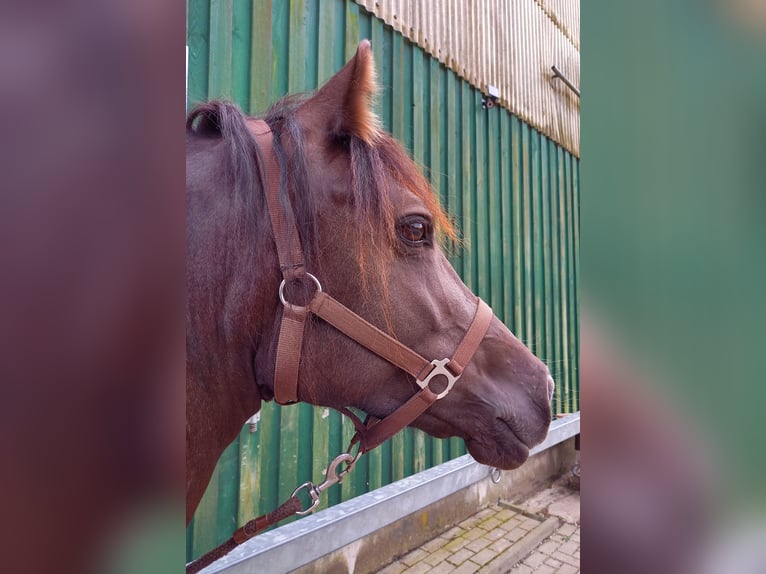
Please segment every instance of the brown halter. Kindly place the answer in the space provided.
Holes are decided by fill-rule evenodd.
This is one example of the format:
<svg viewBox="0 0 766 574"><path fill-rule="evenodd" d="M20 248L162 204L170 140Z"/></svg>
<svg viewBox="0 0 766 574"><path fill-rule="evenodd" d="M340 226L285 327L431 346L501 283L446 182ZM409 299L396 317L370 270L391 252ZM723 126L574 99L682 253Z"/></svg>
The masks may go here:
<svg viewBox="0 0 766 574"><path fill-rule="evenodd" d="M285 210L279 198L279 168L273 146L273 134L264 120L252 119L247 121L262 154L267 203L283 279L279 289L279 298L283 305L283 313L278 342L274 382L275 400L282 405L298 402L297 383L305 322L309 313L316 315L361 345L414 377L421 390L383 420L371 417L364 423L348 409L341 409L355 424L357 431L351 443L360 442L359 454L367 452L384 442L411 423L437 400L448 394L472 358L487 331L493 315L488 305L478 297L476 313L470 326L451 358L428 360L368 322L324 292L318 279L306 271L299 238L291 210ZM307 306L299 306L286 302L284 294L284 287L291 282L307 278L313 280L317 290ZM428 385L438 375L447 379L447 386L439 392L432 391Z"/></svg>

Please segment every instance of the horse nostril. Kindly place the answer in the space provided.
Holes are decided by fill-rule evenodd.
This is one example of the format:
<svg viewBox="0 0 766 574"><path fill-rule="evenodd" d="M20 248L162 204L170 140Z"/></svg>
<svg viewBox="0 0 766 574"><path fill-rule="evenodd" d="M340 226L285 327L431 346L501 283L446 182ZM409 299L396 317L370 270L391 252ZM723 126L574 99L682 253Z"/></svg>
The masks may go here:
<svg viewBox="0 0 766 574"><path fill-rule="evenodd" d="M555 393L555 382L553 378L549 375L547 379L548 384L549 398L549 402L552 402L553 397Z"/></svg>

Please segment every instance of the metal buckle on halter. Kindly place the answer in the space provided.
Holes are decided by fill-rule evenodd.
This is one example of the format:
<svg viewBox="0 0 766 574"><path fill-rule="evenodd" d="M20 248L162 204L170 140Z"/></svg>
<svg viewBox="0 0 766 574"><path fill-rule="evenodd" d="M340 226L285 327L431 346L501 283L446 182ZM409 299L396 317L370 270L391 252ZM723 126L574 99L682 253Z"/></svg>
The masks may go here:
<svg viewBox="0 0 766 574"><path fill-rule="evenodd" d="M278 291L279 300L284 306L289 308L294 311L299 312L304 310L307 308L304 306L300 306L287 302L285 298L284 291L286 285L286 281L287 280L283 279L280 284ZM306 272L305 275L313 281L317 289L316 293L322 293L322 286L318 279L314 275L310 273Z"/></svg>
<svg viewBox="0 0 766 574"><path fill-rule="evenodd" d="M436 395L437 400L442 398L447 395L460 377L460 375L455 375L445 366L452 360L448 358L438 360L432 360L430 364L434 367L427 375L424 380L416 379L416 382L421 389L427 387L432 379L436 376L442 375L446 377L447 381L447 385L445 389Z"/></svg>

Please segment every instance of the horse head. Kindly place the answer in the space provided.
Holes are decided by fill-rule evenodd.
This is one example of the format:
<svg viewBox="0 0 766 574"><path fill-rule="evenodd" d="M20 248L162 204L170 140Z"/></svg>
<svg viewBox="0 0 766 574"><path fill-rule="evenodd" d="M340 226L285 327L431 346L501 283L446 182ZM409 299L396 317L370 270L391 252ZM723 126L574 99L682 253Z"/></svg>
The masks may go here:
<svg viewBox="0 0 766 574"><path fill-rule="evenodd" d="M441 244L455 239L455 232L423 175L397 142L380 128L371 104L376 89L374 64L369 42L362 41L355 56L311 97L289 97L275 105L264 118L271 131L281 173L283 206L296 226L307 270L317 277L324 291L358 315L429 360L452 356L476 315L477 300L449 263ZM191 115L188 123L187 206L187 363L191 397L187 401L187 417L206 409L209 414L199 429L192 428L189 450L203 450L205 432L223 436L208 450L221 452L261 401L273 399L276 356L282 310L277 294L282 277L259 171L253 167L253 157L262 152L249 136L246 120L226 107L209 105ZM553 381L546 366L494 315L482 339L453 389L414 420L411 425L437 437L461 436L476 461L506 469L516 468L526 460L530 448L544 439L550 422ZM312 317L306 323L299 368L298 400L339 409L352 406L381 419L392 413L418 391L414 377L357 343L320 318ZM307 301L314 287L303 282L287 295L291 301ZM226 425L210 418L228 416Z"/></svg>

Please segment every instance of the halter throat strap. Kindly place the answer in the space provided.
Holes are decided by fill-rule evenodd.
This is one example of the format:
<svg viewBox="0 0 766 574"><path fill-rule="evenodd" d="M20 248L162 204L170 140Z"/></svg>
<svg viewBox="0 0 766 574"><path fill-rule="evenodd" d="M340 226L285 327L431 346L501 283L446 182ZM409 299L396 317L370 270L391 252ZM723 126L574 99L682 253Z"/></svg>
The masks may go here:
<svg viewBox="0 0 766 574"><path fill-rule="evenodd" d="M384 419L369 417L365 423L345 407L340 410L354 421L357 432L352 441L352 445L358 441L360 454L371 450L410 424L437 400L447 395L469 363L487 331L493 315L488 305L478 297L476 313L470 326L451 358L428 360L379 329L349 309L322 290L320 282L306 270L299 237L292 210L285 209L280 198L280 171L273 145L273 134L264 120L250 119L246 122L260 150L262 166L261 173L282 276L279 294L283 307L277 350L274 379L274 399L280 404L292 404L298 402L298 375L305 323L309 314L314 314L362 346L411 375L421 390ZM284 297L284 287L291 282L313 280L317 290L307 305L300 306L289 303ZM431 383L439 379L446 379L446 386L438 390L432 390Z"/></svg>

